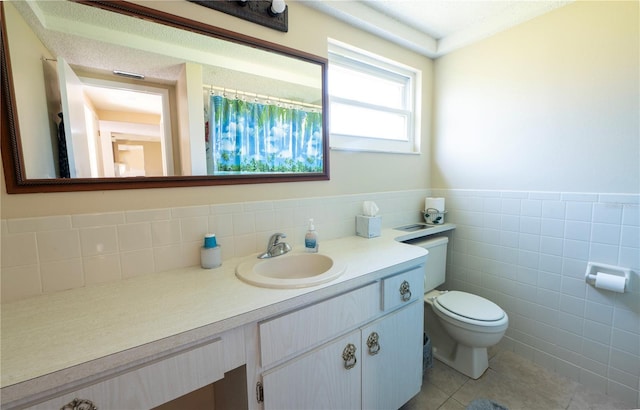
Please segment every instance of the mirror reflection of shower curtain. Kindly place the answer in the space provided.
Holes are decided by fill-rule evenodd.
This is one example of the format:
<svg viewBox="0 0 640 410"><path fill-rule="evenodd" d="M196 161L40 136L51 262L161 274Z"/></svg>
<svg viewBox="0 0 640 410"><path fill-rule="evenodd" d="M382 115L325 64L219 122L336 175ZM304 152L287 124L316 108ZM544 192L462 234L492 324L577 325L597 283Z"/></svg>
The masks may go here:
<svg viewBox="0 0 640 410"><path fill-rule="evenodd" d="M248 101L238 98L229 98L214 94L210 98L208 125L207 154L212 156L212 160L207 161L209 175L219 175L233 173L310 173L323 171L322 113L279 104L273 104Z"/></svg>
<svg viewBox="0 0 640 410"><path fill-rule="evenodd" d="M58 142L58 156L59 178L70 178L69 161L68 161L66 140L64 124L63 113L61 112L57 114L60 119L60 123L58 125L58 130L57 134Z"/></svg>

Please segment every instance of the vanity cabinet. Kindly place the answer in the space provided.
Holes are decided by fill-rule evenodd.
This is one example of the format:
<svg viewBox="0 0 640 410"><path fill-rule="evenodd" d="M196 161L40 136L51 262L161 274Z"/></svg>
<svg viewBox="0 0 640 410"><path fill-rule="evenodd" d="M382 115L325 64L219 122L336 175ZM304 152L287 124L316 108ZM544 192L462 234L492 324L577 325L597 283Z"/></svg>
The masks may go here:
<svg viewBox="0 0 640 410"><path fill-rule="evenodd" d="M261 388L264 410L304 408L329 409L385 409L398 408L420 391L422 380L422 359L423 281L421 269L414 269L384 279L345 294L260 324L260 343L263 356ZM283 354L272 355L272 346L282 342ZM278 332L262 332L278 324ZM318 335L326 331L324 338Z"/></svg>
<svg viewBox="0 0 640 410"><path fill-rule="evenodd" d="M313 288L273 290L247 285L236 278L234 269L244 258L231 260L214 273L193 267L138 276L129 280L77 289L3 305L1 410L29 409L96 408L103 410L145 409L224 408L257 410L295 408L349 409L398 408L418 392L421 384L423 301L423 265L428 257L424 249L397 243L392 234L372 242L355 237L335 240L331 245L335 260L353 266L337 281ZM87 299L101 302L88 304Z"/></svg>
<svg viewBox="0 0 640 410"><path fill-rule="evenodd" d="M61 386L53 398L28 407L29 410L74 409L91 410L95 408L102 410L149 409L159 406L223 379L228 371L245 363L242 329L234 329L229 331L181 346L130 364L124 368L115 370L84 385L69 387Z"/></svg>
<svg viewBox="0 0 640 410"><path fill-rule="evenodd" d="M32 410L67 409L71 410L77 408L89 410L95 408L103 410L112 409L145 409L152 408L219 380L224 377L224 371L223 344L221 339L216 339L205 344L174 355L169 357L165 357L119 375L81 389L63 395L28 408ZM85 407L74 406L74 400L77 404L84 401Z"/></svg>

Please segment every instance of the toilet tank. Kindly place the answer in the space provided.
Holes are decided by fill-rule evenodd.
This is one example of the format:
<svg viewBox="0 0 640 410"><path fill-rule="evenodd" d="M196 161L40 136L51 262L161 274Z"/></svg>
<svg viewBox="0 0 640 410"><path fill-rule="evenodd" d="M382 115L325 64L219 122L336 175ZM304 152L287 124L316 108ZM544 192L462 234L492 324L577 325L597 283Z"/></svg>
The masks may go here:
<svg viewBox="0 0 640 410"><path fill-rule="evenodd" d="M411 241L412 245L423 247L429 251L429 255L424 270L424 289L425 293L429 292L445 282L448 237L438 237L436 238L426 238L419 240Z"/></svg>

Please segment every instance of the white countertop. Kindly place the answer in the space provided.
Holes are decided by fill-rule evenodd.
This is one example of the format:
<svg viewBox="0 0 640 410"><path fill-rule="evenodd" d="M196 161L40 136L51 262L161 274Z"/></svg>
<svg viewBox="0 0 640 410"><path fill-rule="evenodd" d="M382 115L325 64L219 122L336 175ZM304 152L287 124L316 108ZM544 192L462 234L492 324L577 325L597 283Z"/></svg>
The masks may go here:
<svg viewBox="0 0 640 410"><path fill-rule="evenodd" d="M46 389L52 386L37 386L38 379L57 372L59 380L69 381L84 374L81 366L92 361L92 367L99 371L108 368L109 358L117 362L118 354L178 336L193 333L193 337L219 333L317 301L362 285L396 265L421 263L427 253L425 249L400 243L397 238L409 239L416 235L388 228L377 238L367 239L356 236L321 242L320 252L347 266L346 272L335 281L312 287L297 289L266 289L244 283L235 276L235 267L241 262L256 255L224 261L222 267L210 270L193 267L145 275L126 280L50 294L1 305L1 381L3 401L14 400L33 389ZM452 225L446 224L428 231L432 234L453 229Z"/></svg>

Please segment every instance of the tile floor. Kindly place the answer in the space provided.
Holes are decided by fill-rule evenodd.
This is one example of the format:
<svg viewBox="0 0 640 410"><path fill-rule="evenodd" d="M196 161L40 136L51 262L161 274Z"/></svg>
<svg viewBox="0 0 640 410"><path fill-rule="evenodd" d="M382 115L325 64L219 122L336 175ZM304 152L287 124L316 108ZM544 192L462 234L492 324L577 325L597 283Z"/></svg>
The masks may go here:
<svg viewBox="0 0 640 410"><path fill-rule="evenodd" d="M424 376L422 390L417 396L403 406L400 410L464 410L471 401L478 399L489 399L511 410L554 410L558 409L579 410L608 410L631 409L631 405L623 403L606 395L593 392L580 384L545 369L524 358L506 350L493 351L488 370L478 379L474 380L452 369L441 362L434 360L434 366Z"/></svg>

